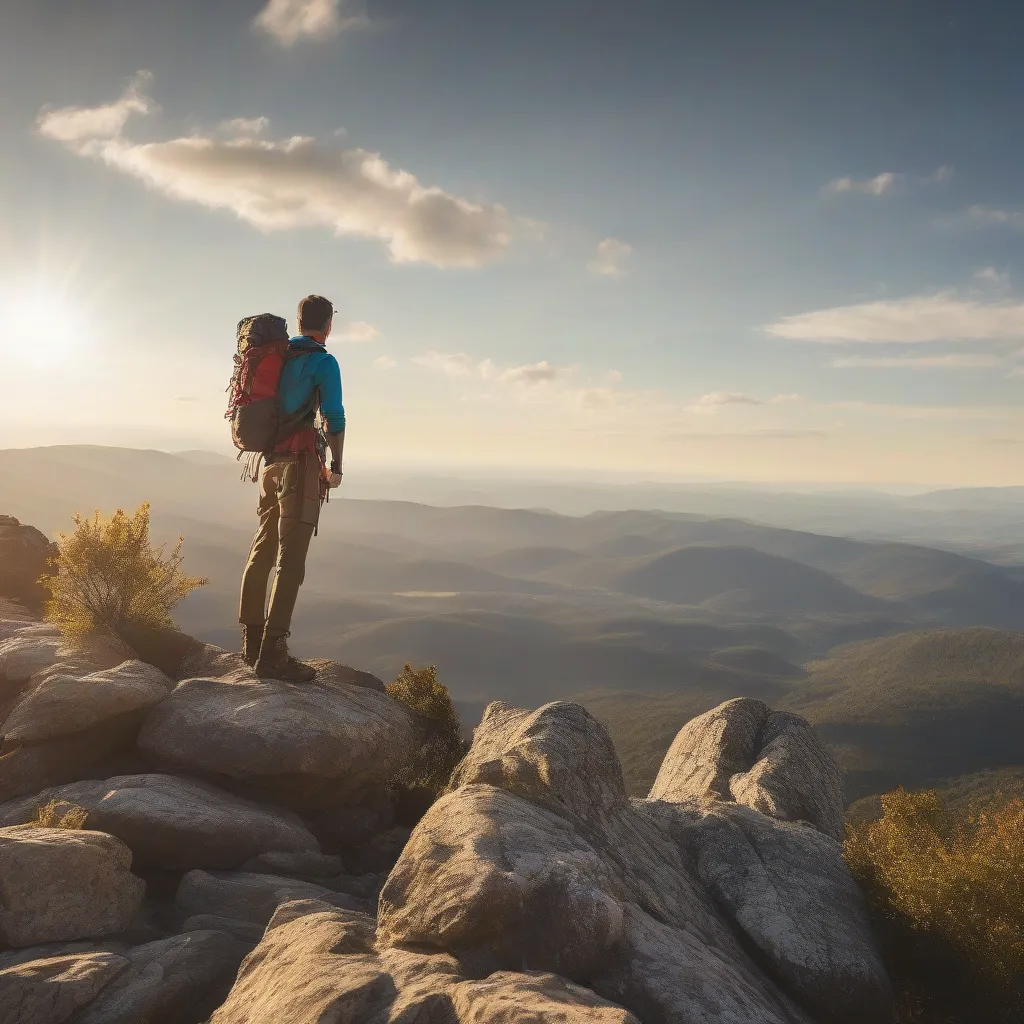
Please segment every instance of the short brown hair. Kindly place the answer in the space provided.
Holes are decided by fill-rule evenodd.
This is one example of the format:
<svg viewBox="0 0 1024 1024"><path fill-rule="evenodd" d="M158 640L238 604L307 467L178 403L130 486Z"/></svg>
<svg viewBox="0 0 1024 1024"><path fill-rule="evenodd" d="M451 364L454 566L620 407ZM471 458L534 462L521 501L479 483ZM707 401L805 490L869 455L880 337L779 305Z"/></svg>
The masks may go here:
<svg viewBox="0 0 1024 1024"><path fill-rule="evenodd" d="M298 325L300 331L319 331L325 329L332 318L334 310L331 302L323 296L312 294L300 300L298 307Z"/></svg>

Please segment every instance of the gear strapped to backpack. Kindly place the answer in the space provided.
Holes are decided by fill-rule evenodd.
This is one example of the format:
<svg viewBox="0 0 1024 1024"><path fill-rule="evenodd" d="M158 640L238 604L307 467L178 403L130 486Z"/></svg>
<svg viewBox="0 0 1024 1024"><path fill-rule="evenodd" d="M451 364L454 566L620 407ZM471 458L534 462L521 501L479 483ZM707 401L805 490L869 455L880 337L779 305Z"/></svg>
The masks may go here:
<svg viewBox="0 0 1024 1024"><path fill-rule="evenodd" d="M286 413L280 403L279 386L282 370L289 360L308 353L300 349L290 349L287 322L276 315L266 313L242 319L237 326L237 349L234 359L235 369L228 387L229 403L224 417L231 420L232 440L241 453L268 454L280 442L313 423L318 405L318 395L315 390L306 403L294 413Z"/></svg>

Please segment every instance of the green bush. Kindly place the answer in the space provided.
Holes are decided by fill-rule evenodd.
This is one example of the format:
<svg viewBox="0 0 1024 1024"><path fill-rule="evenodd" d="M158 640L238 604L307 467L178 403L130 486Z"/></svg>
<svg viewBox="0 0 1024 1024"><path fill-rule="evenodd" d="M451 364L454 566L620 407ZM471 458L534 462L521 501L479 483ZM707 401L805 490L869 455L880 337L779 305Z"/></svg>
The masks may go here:
<svg viewBox="0 0 1024 1024"><path fill-rule="evenodd" d="M461 735L461 723L447 688L438 679L435 665L417 669L408 664L387 689L389 694L409 709L425 727L425 739L409 765L404 768L395 780L395 785L410 790L425 790L435 797L445 788L456 766L464 755L466 747Z"/></svg>
<svg viewBox="0 0 1024 1024"><path fill-rule="evenodd" d="M993 808L948 810L936 791L909 793L900 788L882 797L882 815L879 819L847 827L846 854L848 865L866 891L876 916L900 996L900 1021L906 1024L965 1024L982 1020L989 1024L1024 1020L1024 801L1013 799Z"/></svg>
<svg viewBox="0 0 1024 1024"><path fill-rule="evenodd" d="M71 641L81 641L95 633L118 638L132 645L141 635L173 626L169 612L189 593L207 581L181 572L183 537L168 554L150 542L150 506L146 502L131 516L119 509L109 519L96 512L91 518L75 513L73 532L58 535L54 574L40 578L50 595L45 614Z"/></svg>

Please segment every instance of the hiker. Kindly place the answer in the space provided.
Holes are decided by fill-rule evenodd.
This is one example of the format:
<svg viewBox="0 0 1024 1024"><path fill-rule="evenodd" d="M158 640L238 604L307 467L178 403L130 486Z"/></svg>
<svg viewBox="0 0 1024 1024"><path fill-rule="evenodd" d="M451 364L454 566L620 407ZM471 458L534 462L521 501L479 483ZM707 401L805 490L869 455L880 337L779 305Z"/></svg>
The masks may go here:
<svg viewBox="0 0 1024 1024"><path fill-rule="evenodd" d="M242 578L239 615L243 636L243 657L259 676L294 682L309 682L317 675L314 669L291 656L287 645L295 603L304 577L308 547L317 529L321 506L331 489L340 486L346 421L339 364L324 347L332 329L333 305L323 296L309 295L298 304L298 336L289 339L277 381L275 400L286 431L293 429L263 454L264 466L259 475L259 524ZM268 582L277 565L268 611L264 619ZM317 411L321 414L322 429L315 423Z"/></svg>

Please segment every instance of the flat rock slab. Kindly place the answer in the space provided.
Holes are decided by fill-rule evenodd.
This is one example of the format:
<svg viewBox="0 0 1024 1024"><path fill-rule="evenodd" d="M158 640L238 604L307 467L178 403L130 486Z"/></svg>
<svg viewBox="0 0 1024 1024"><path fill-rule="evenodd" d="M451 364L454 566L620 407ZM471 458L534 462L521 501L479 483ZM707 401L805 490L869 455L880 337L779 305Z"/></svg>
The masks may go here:
<svg viewBox="0 0 1024 1024"><path fill-rule="evenodd" d="M196 870L188 872L182 879L174 901L184 916L211 915L265 927L279 906L290 901L308 899L323 901L334 906L361 911L371 909L365 901L310 882L272 875L243 872L208 872Z"/></svg>
<svg viewBox="0 0 1024 1024"><path fill-rule="evenodd" d="M319 864L319 845L296 813L239 798L203 781L161 774L145 774L79 782L49 788L36 795L0 805L0 827L33 821L37 808L52 801L76 805L89 812L84 826L116 836L129 846L138 864L172 870L197 868L232 869L259 855L306 856ZM330 860L323 874L338 873L337 859Z"/></svg>
<svg viewBox="0 0 1024 1024"><path fill-rule="evenodd" d="M312 809L356 801L375 786L388 783L411 755L418 736L410 715L387 694L353 685L296 684L256 679L225 680L191 679L180 683L173 692L150 712L139 734L139 749L156 764L165 769L208 774L261 785L252 791L298 809Z"/></svg>
<svg viewBox="0 0 1024 1024"><path fill-rule="evenodd" d="M131 851L119 840L107 834L91 831L18 826L0 829L0 945L22 946L108 935L125 930L141 906L146 884L131 873Z"/></svg>
<svg viewBox="0 0 1024 1024"><path fill-rule="evenodd" d="M115 667L81 676L58 673L51 674L23 694L0 728L0 736L6 746L31 744L86 730L112 718L132 712L142 712L166 698L173 685L172 681L158 669L141 661L127 661Z"/></svg>
<svg viewBox="0 0 1024 1024"><path fill-rule="evenodd" d="M374 948L374 922L370 918L311 900L286 904L275 913L259 946L245 960L227 1001L212 1016L209 1024L314 1024L386 1024L393 1021L427 1021L452 1024L639 1024L636 1017L584 988L549 974L502 972L478 981L465 978L457 961L448 955Z"/></svg>

